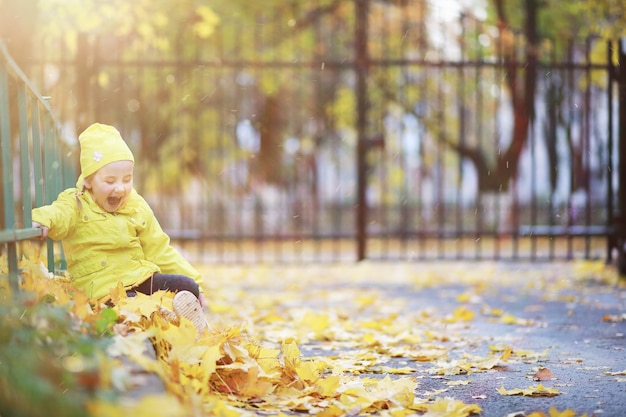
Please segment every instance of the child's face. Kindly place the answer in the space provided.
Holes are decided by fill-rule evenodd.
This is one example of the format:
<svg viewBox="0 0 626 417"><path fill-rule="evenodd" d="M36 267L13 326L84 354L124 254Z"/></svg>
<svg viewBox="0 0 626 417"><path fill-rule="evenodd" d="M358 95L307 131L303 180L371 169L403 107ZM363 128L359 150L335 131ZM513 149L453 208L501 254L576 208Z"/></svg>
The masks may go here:
<svg viewBox="0 0 626 417"><path fill-rule="evenodd" d="M134 163L131 161L116 161L104 166L91 176L85 179L85 186L91 193L97 204L103 209L108 212L115 212L123 207L133 187L133 173Z"/></svg>

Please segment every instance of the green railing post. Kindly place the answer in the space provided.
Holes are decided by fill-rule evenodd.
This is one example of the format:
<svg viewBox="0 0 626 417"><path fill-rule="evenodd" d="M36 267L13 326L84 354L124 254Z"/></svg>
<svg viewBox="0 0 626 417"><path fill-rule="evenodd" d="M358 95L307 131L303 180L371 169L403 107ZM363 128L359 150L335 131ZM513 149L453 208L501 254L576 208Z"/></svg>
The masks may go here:
<svg viewBox="0 0 626 417"><path fill-rule="evenodd" d="M32 108L32 117L35 122L32 126L33 152L33 171L35 182L35 205L38 207L44 205L44 185L42 168L43 164L42 155L42 143L40 127L39 123L40 119L39 110L39 105L35 104Z"/></svg>
<svg viewBox="0 0 626 417"><path fill-rule="evenodd" d="M73 160L64 161L69 147L60 140L60 124L53 114L47 101L39 93L9 55L4 45L0 40L0 143L1 147L0 168L2 179L0 183L0 194L2 198L0 209L0 245L6 246L9 283L11 290L19 290L18 245L21 241L41 235L41 230L32 227L33 190L35 206L51 203L69 182L69 178L75 175ZM47 247L48 268L52 273L55 268L54 242L48 238ZM61 269L66 268L62 251L60 255ZM16 169L19 164L19 176ZM35 179L31 181L31 172Z"/></svg>
<svg viewBox="0 0 626 417"><path fill-rule="evenodd" d="M55 171L55 165L59 165L56 159L55 142L51 134L49 115L47 113L43 115L44 160L44 181L45 185L44 194L45 200L44 204L49 204L53 202L56 196L55 191L57 188L58 175ZM55 264L54 243L51 239L47 239L48 268L51 272L55 273Z"/></svg>
<svg viewBox="0 0 626 417"><path fill-rule="evenodd" d="M10 121L8 74L6 68L0 67L0 143L1 149L2 183L3 215L0 226L2 226L2 241L6 242L7 252L7 262L9 279L9 283L12 290L17 290L18 286L18 280L17 249L16 240L12 238L16 228L14 209L13 168Z"/></svg>
<svg viewBox="0 0 626 417"><path fill-rule="evenodd" d="M18 90L18 107L19 117L20 147L20 161L22 201L23 221L24 227L30 227L32 222L32 217L30 207L32 207L30 168L29 142L28 125L28 106L25 86L21 86Z"/></svg>

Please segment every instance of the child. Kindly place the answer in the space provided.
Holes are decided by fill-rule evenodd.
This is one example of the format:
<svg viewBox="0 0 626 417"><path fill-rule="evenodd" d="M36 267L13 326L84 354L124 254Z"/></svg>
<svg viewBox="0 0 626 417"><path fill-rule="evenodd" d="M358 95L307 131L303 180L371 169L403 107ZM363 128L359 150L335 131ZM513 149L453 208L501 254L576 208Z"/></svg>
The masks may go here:
<svg viewBox="0 0 626 417"><path fill-rule="evenodd" d="M62 242L72 283L89 297L100 302L110 302L110 291L121 282L130 297L137 292L148 294L161 290L176 292L174 299L174 307L177 313L190 319L197 327L200 335L208 326L202 311L205 301L200 284L202 279L198 271L173 247L146 201L133 188L134 156L118 131L112 126L96 123L87 128L79 137L81 171L76 187L64 190L53 204L33 209L33 227L42 229L41 239L48 237Z"/></svg>

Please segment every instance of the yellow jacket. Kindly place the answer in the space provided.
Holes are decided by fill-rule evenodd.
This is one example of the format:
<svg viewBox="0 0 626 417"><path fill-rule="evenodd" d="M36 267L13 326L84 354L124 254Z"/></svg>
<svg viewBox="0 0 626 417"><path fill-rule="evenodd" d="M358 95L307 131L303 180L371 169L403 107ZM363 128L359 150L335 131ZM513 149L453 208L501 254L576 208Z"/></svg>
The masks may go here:
<svg viewBox="0 0 626 417"><path fill-rule="evenodd" d="M101 209L92 198L90 192L79 193L73 187L62 192L53 204L34 209L32 216L33 220L49 228L48 236L54 240L61 240L67 261L67 266L74 286L86 292L87 296L104 301L109 298L110 290L121 282L126 289L143 282L155 273L179 274L191 277L201 286L202 276L176 249L171 246L169 236L163 231L152 210L144 199L133 189L124 207L113 214Z"/></svg>

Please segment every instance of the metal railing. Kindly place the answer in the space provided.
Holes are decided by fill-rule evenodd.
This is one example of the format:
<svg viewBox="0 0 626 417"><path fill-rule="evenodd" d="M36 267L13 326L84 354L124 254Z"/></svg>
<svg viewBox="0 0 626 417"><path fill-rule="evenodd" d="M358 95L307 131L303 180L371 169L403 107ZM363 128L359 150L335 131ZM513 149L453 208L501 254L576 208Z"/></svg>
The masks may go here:
<svg viewBox="0 0 626 417"><path fill-rule="evenodd" d="M7 273L11 289L16 290L19 284L19 274L20 242L42 235L41 231L32 227L31 213L33 205L38 206L52 202L60 191L71 181L75 179L75 165L71 156L73 147L61 140L61 125L53 113L46 98L41 95L12 58L4 44L0 40L0 136L1 150L0 167L2 174L0 185L0 193L2 200L0 207L0 250L6 254ZM53 272L55 267L55 245L49 238L47 244L47 259L49 271Z"/></svg>
<svg viewBox="0 0 626 417"><path fill-rule="evenodd" d="M494 36L498 27L465 14L455 23L425 25L425 1L384 2L341 0L341 14L327 8L310 9L311 2L291 0L261 12L247 25L226 9L215 10L222 18L211 39L180 38L181 48L161 49L112 34L80 33L69 46L66 38L47 37L35 42L27 73L55 95L54 107L61 119L79 130L96 121L117 126L137 157L134 185L152 206L164 230L197 262L335 262L361 259L413 261L444 260L540 260L608 258L620 247L615 219L625 211L622 139L617 135L626 125L616 112L624 107L616 86L625 65L616 65L615 44L596 37L547 39L532 49L521 34L510 39ZM533 88L521 88L525 79Z"/></svg>

